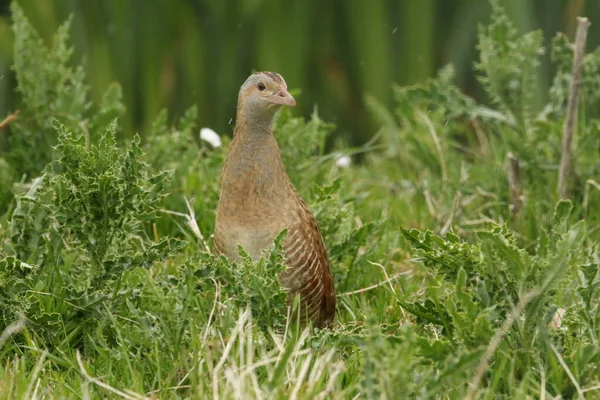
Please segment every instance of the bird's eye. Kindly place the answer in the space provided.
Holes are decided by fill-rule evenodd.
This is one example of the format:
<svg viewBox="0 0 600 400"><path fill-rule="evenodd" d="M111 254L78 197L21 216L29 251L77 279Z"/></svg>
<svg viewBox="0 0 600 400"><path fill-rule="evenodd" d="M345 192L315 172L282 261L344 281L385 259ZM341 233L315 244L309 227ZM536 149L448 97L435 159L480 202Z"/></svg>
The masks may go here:
<svg viewBox="0 0 600 400"><path fill-rule="evenodd" d="M265 87L264 83L260 82L259 84L258 82L257 88L258 86L258 90L262 91L265 90L266 87Z"/></svg>

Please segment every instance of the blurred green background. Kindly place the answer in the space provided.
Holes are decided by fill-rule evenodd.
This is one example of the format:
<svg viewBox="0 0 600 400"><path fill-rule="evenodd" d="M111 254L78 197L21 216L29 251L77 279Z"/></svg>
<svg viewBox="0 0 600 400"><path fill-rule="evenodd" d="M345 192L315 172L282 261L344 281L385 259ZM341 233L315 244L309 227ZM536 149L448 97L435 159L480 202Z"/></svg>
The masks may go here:
<svg viewBox="0 0 600 400"><path fill-rule="evenodd" d="M19 2L30 20L45 40L51 41L51 36L61 22L73 13L72 39L75 44L74 62L84 61L93 101L98 101L111 81L118 81L122 84L128 112L122 122L128 135L147 132L158 112L166 106L175 118L194 102L199 108L199 125L211 127L221 134L231 134L238 88L253 70L279 71L286 79L289 87L301 89L296 113L309 115L317 104L321 118L338 124L337 134L353 144L363 143L377 130L365 106L364 95L373 95L388 106L392 106L391 83L408 84L422 82L436 73L437 69L448 63L455 64L458 86L474 97L481 96L472 67L476 51L476 35L479 24L487 23L491 9L488 0L107 0L98 1L56 0L23 0ZM600 0L499 0L521 32L542 29L547 40L560 30L573 37L577 15L588 16L594 24L600 24ZM15 106L14 91L15 80L10 68L13 56L8 0L0 0L0 115L4 115ZM541 85L549 86L552 73L548 68L547 56L541 68ZM600 44L600 37L592 25L587 48L594 48ZM545 88L540 88L540 96L544 96Z"/></svg>

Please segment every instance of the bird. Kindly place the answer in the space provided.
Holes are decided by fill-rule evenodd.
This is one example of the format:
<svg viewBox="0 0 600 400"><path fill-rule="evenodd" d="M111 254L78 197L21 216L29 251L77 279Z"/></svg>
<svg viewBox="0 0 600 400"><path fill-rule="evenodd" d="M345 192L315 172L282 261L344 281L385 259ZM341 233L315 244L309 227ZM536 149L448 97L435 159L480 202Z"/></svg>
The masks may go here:
<svg viewBox="0 0 600 400"><path fill-rule="evenodd" d="M213 243L216 253L224 255L231 261L239 261L238 245L242 246L247 254L254 260L259 260L265 251L272 247L275 239L282 231L288 230L282 244L285 268L278 275L279 284L287 291L287 305L291 304L297 294L300 298L300 311L305 318L301 318L302 326L311 321L315 328L332 327L336 307L335 288L324 241L316 220L311 212L292 184L284 166L273 130L273 120L276 112L284 106L296 106L296 99L288 92L286 82L280 74L272 72L258 72L249 76L240 88L237 105L236 124L229 152L221 171L221 189L217 208Z"/></svg>

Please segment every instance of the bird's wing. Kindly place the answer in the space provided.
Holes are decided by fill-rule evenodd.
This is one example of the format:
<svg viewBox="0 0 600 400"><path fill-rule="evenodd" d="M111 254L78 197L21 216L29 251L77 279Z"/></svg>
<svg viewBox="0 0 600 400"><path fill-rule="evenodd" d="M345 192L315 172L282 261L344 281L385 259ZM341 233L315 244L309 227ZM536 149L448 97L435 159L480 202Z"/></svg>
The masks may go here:
<svg viewBox="0 0 600 400"><path fill-rule="evenodd" d="M300 295L303 312L318 326L326 325L332 322L335 314L335 292L326 249L323 240L322 236L315 219L302 199L298 197L298 206L295 213L295 218L288 228L288 233L283 245L287 267L280 277L281 284L288 289L292 300L296 293Z"/></svg>

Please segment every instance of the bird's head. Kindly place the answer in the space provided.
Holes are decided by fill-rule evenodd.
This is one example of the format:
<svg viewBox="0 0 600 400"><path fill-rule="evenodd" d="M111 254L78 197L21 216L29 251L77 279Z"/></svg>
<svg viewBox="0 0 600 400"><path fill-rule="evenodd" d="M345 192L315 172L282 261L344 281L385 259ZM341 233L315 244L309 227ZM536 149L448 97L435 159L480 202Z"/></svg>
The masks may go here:
<svg viewBox="0 0 600 400"><path fill-rule="evenodd" d="M284 105L291 106L295 106L297 101L289 94L285 80L279 74L271 72L257 72L248 77L240 90L238 101L238 112L243 112L247 118L257 118L272 117L279 108Z"/></svg>

